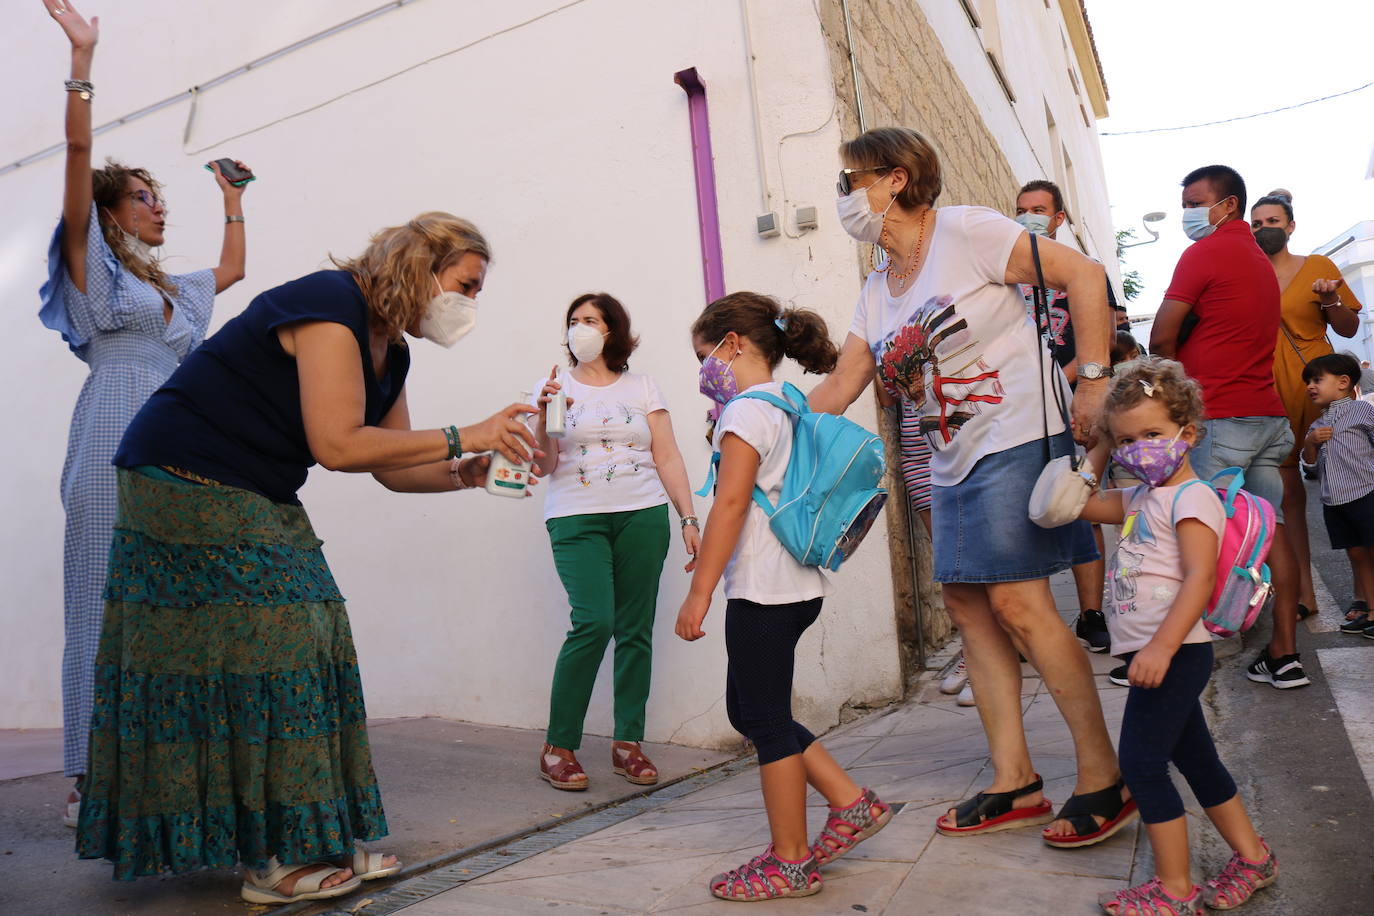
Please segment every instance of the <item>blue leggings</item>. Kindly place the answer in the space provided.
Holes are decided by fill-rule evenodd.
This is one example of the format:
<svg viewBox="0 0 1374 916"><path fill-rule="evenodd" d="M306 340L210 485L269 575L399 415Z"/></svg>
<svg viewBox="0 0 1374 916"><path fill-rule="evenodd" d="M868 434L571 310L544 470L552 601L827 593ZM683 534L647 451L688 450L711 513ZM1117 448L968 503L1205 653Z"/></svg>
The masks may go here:
<svg viewBox="0 0 1374 916"><path fill-rule="evenodd" d="M791 710L792 689L796 646L802 634L818 617L823 599L817 598L808 601L779 605L764 605L741 599L730 599L726 605L725 636L728 659L726 707L731 724L754 744L761 765L804 752L816 738L793 718Z"/></svg>
<svg viewBox="0 0 1374 916"><path fill-rule="evenodd" d="M1180 770L1202 808L1211 808L1228 801L1238 793L1234 781L1217 754L1199 698L1212 672L1213 652L1210 643L1189 643L1179 647L1161 684L1153 690L1131 686L1124 711L1118 750L1122 774L1146 824L1170 821L1184 815L1183 803L1168 772L1170 760ZM1136 653L1127 653L1122 659L1129 665Z"/></svg>

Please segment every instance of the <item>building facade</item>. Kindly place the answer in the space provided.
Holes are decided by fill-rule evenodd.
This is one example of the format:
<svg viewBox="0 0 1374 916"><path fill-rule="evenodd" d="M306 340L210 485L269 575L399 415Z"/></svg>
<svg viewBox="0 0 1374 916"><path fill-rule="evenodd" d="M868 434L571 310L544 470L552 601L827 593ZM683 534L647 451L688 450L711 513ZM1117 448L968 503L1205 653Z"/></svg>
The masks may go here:
<svg viewBox="0 0 1374 916"><path fill-rule="evenodd" d="M1105 114L1105 90L1079 0L922 0L531 0L461 5L435 0L307 0L196 9L159 0L137 17L102 9L95 123L120 122L96 136L96 155L147 167L164 182L172 208L164 264L175 273L215 263L221 226L215 187L200 165L222 155L246 160L260 176L244 197L249 223L248 279L217 300L215 328L244 308L255 293L361 250L371 232L432 208L472 218L495 250L476 331L450 352L417 340L407 395L417 428L473 422L504 406L561 358L562 310L579 293L606 289L627 304L642 342L630 365L655 376L664 391L694 484L703 478L709 456L688 327L703 305L711 276L727 290L753 289L820 312L842 339L862 276L861 257L834 217L836 146L864 125L907 124L932 134L944 151L949 175L942 203L979 203L1009 212L1020 182L1050 176L1065 186L1076 244L1116 269L1094 119ZM302 493L349 605L372 717L432 715L536 729L545 725L551 669L568 622L537 501L492 500L480 492L424 496L392 495L367 477L316 471ZM11 592L0 621L16 637L0 644L11 700L0 712L0 728L57 726L60 716L62 517L57 488L70 413L85 369L35 317L46 249L61 203L60 129L68 48L37 4L14 27L25 39L0 61L7 83L33 87L10 105L13 128L0 132L0 196L10 217L0 229L0 285L18 338L0 384L21 393L14 425L22 433L4 458L7 514L0 571ZM936 605L894 499L894 516L843 569L822 618L801 645L795 694L799 718L819 730L841 721L847 709L899 698L911 663L913 593ZM723 599L714 604L704 640L688 645L671 632L688 581L676 540L661 580L648 739L720 747L736 741L724 711ZM607 669L586 726L605 734L612 723ZM866 396L850 415L876 429L880 413ZM159 48L159 67L146 67L145 48ZM708 127L712 156L702 156L701 126ZM771 213L776 231L761 233L759 217ZM926 640L945 633L935 613Z"/></svg>

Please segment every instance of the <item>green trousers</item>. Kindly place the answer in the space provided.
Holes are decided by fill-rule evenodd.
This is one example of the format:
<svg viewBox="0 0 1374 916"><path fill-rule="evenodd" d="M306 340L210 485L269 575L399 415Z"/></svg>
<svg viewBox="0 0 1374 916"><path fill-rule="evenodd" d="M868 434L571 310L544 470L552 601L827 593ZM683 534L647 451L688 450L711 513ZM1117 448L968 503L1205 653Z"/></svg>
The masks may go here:
<svg viewBox="0 0 1374 916"><path fill-rule="evenodd" d="M670 540L667 505L639 510L566 516L547 520L556 569L567 592L571 609L571 624L554 670L547 737L549 745L575 750L580 746L584 721L597 674L608 643L614 637L614 740L638 742L643 739L652 660L652 634L660 576Z"/></svg>

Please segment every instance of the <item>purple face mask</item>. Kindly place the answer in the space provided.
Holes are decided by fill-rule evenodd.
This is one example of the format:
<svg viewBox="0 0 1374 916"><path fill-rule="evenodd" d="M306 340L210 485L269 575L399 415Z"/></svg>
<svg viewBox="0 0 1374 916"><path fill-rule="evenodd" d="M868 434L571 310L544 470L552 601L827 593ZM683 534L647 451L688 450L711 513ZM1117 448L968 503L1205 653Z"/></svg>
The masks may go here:
<svg viewBox="0 0 1374 916"><path fill-rule="evenodd" d="M724 343L723 339L703 361L699 373L699 391L718 405L724 405L738 394L738 383L731 369L734 359L727 363L713 355Z"/></svg>
<svg viewBox="0 0 1374 916"><path fill-rule="evenodd" d="M1137 440L1113 450L1112 460L1137 478L1145 482L1152 488L1161 486L1172 477L1182 464L1190 447L1188 442L1176 436L1170 441L1161 438Z"/></svg>

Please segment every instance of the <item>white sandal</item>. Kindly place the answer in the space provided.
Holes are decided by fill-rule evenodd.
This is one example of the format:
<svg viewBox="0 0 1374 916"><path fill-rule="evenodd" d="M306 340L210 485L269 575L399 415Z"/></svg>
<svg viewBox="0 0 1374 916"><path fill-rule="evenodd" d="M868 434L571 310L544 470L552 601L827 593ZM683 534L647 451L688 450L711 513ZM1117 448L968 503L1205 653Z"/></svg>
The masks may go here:
<svg viewBox="0 0 1374 916"><path fill-rule="evenodd" d="M351 866L356 877L363 881L367 881L389 876L401 871L403 864L398 860L391 866L384 866L385 855L378 853L368 853L360 842L355 842L355 852L352 857Z"/></svg>
<svg viewBox="0 0 1374 916"><path fill-rule="evenodd" d="M305 900L325 899L344 895L358 888L362 881L356 876L333 887L321 888L322 881L346 869L326 863L308 863L304 865L281 865L276 858L271 857L267 871L260 873L253 869L246 869L246 879L241 889L241 897L247 902L264 905L279 905ZM300 877L296 882L294 888L295 893L289 896L274 890L286 877L301 868L313 866L314 870Z"/></svg>
<svg viewBox="0 0 1374 916"><path fill-rule="evenodd" d="M67 802L65 806L65 812L62 818L63 825L72 828L77 828L79 819L81 806L81 795L79 791L73 790L73 794L77 794L77 801L73 802Z"/></svg>

